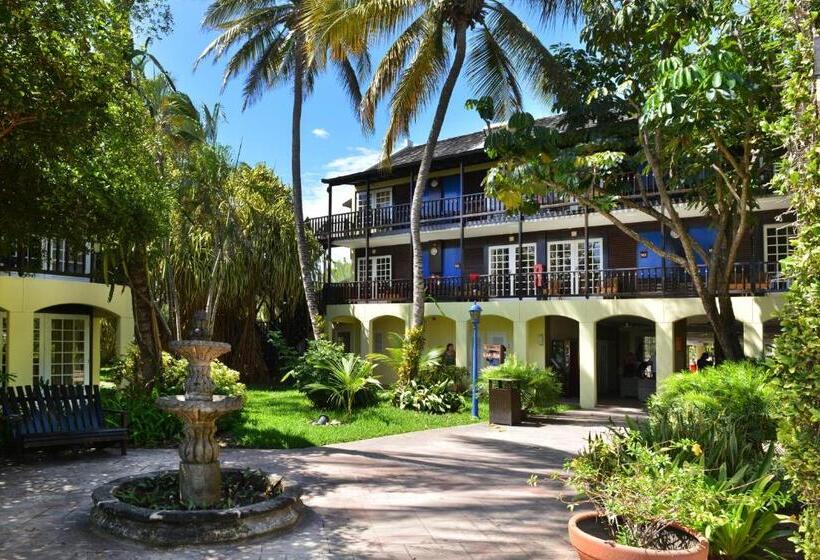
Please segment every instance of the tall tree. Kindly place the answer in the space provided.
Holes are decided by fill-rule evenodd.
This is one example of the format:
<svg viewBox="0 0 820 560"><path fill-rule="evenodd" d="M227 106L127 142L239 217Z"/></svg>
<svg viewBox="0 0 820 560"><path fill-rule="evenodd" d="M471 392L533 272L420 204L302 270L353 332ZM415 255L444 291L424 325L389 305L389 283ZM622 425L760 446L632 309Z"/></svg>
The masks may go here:
<svg viewBox="0 0 820 560"><path fill-rule="evenodd" d="M691 278L719 344L728 359L744 357L728 287L735 277L738 254L753 222L757 198L767 191L777 150L767 122L780 106L773 53L777 42L759 1L746 2L742 10L731 0L655 0L645 3L586 0L584 4L585 27L581 33L590 52L565 49L558 54L572 70L572 86L556 92L558 108L567 111L567 119L576 124L618 122L622 132L634 133L630 142L614 145L611 127L596 134L590 130L580 146L562 146L558 133L535 126L531 115L516 115L508 129L493 131L485 142L489 154L502 159L486 180L487 190L513 208L523 207L537 195L549 190L565 193L609 219L620 231L686 271ZM619 218L615 208L627 208L643 213L675 236L681 252L643 238L637 229ZM682 216L681 206L700 209L716 236L711 245L697 241ZM626 191L620 173L641 168L652 173L657 198L651 198L644 180L636 197Z"/></svg>
<svg viewBox="0 0 820 560"><path fill-rule="evenodd" d="M303 4L300 0L280 2L273 0L214 0L208 8L203 21L204 28L220 31L220 35L209 44L200 56L199 61L212 55L214 63L228 56L224 77L225 83L247 71L244 87L245 107L253 103L267 90L286 84L293 84L293 104L291 129L291 168L293 191L293 205L300 270L314 337L319 338L324 335L313 278L314 270L305 229L302 199L301 157L301 126L303 101L312 91L318 73L322 68L319 62L323 58L313 56L307 49L304 33L300 27ZM346 57L337 57L333 59L346 92L354 104L358 104L361 97L357 77L357 70ZM366 52L359 59L358 71L365 70L367 63Z"/></svg>
<svg viewBox="0 0 820 560"><path fill-rule="evenodd" d="M398 139L409 134L409 127L434 98L436 105L416 178L411 204L410 223L413 263L413 292L412 321L406 337L406 360L398 372L401 380L416 376L424 340L423 325L426 294L423 273L420 228L422 202L437 144L455 86L465 66L476 93L481 96L491 96L502 111L520 108L522 101L520 77L531 83L537 91L544 91L547 82L560 74L560 67L535 34L502 2L493 0L405 0L394 2L375 0L307 0L306 21L316 37L334 46L334 50L358 52L370 43L383 39L392 41L375 71L361 104L363 122L369 130L374 127L377 108L387 96L391 96L389 125L384 137L383 154L385 165L389 165L390 156ZM530 0L520 3L539 12L542 23L553 21L556 17L575 17L578 2L574 0Z"/></svg>

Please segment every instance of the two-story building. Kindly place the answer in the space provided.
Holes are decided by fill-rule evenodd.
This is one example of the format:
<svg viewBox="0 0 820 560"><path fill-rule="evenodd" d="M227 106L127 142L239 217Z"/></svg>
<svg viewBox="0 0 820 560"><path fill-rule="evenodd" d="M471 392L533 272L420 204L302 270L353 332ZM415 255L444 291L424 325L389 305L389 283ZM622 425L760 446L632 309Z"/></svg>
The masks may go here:
<svg viewBox="0 0 820 560"><path fill-rule="evenodd" d="M566 396L578 399L585 408L607 398L637 397L647 386L635 376L636 363L660 380L692 363L704 351L713 349L714 337L688 274L622 233L605 218L562 196L544 196L535 215L510 214L498 201L485 196L482 181L491 164L483 149L484 133L478 132L439 141L422 208L423 263L428 295L425 311L428 347L455 344L457 365L470 366L472 327L467 313L472 301L479 301L483 309L480 327L481 344L502 345L522 359L554 368L562 379ZM375 166L358 173L325 179L332 202L335 186L352 184L356 189L350 212L311 219L309 225L330 254L331 247L349 247L354 259L355 282L325 283L324 298L326 318L333 337L361 355L384 349L390 332L403 333L411 315L412 265L409 229L410 203L423 146L411 146L394 153L389 173ZM738 259L731 285L738 328L747 356L761 356L778 328L776 312L787 286L780 273L780 260L787 255L793 228L783 216L788 204L784 197L772 195L760 198L754 224ZM623 208L615 211L620 220L638 229L644 239L674 249L678 241L643 212ZM679 209L695 238L708 248L715 235L698 209L687 206L681 193ZM628 173L622 177L626 190L653 192L652 176ZM561 117L546 117L539 124L556 125Z"/></svg>
<svg viewBox="0 0 820 560"><path fill-rule="evenodd" d="M101 363L101 349L106 343L116 355L123 353L133 338L133 316L130 290L123 286L111 286L103 283L96 256L87 246L75 251L62 240L43 239L40 243L20 248L8 255L0 256L0 373L12 373L16 379L10 385L98 383Z"/></svg>

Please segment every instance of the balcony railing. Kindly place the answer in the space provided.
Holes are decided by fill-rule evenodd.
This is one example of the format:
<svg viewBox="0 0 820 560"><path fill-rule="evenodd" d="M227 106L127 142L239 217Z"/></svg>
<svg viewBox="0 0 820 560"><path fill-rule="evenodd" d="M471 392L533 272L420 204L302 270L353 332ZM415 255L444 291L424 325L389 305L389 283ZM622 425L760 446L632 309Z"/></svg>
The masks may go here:
<svg viewBox="0 0 820 560"><path fill-rule="evenodd" d="M308 219L307 224L323 242L330 236L330 241L364 237L368 231L372 235L402 232L410 227L410 203L396 205L366 209L328 216ZM462 196L423 201L421 211L422 226L427 229L459 225L462 218L468 227L477 223L500 222L517 220L517 215L510 214L502 203L481 193L475 193ZM653 176L630 173L618 177L608 188L608 192L619 192L622 196L638 201L645 196L651 200L657 199L658 193ZM538 198L539 210L524 219L533 219L574 215L583 213L584 208L572 197L555 192ZM688 191L680 190L674 192L673 198L682 199Z"/></svg>
<svg viewBox="0 0 820 560"><path fill-rule="evenodd" d="M611 298L657 297L697 297L694 281L685 269L677 267L659 267L655 268L628 268L593 270L586 272L582 270L538 272L516 274L474 275L451 277L433 277L425 280L427 296L436 301L465 301L513 298L533 298L543 300L585 296ZM340 304L370 302L406 303L412 301L412 281L407 279L391 279L327 284L324 289L324 303L329 304ZM788 290L788 283L775 263L737 263L734 268L729 283L729 290L732 295L760 295ZM700 276L707 281L709 272L707 267L701 267Z"/></svg>
<svg viewBox="0 0 820 560"><path fill-rule="evenodd" d="M0 272L14 272L25 275L42 274L87 278L91 279L96 276L98 255L86 247L75 251L62 240L43 240L42 243L37 243L27 246L22 246L9 254L0 255Z"/></svg>

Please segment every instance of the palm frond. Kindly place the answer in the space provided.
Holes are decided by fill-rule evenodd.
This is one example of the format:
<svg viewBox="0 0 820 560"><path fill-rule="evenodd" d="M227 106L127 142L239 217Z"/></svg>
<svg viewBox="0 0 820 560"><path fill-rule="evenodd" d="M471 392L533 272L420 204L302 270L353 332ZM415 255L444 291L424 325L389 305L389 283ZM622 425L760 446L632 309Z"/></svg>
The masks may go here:
<svg viewBox="0 0 820 560"><path fill-rule="evenodd" d="M472 37L470 53L467 64L467 73L473 87L474 93L477 97L490 97L494 100L494 104L498 117L502 117L522 108L522 96L515 67L505 51L498 43L492 32L486 25L482 25Z"/></svg>

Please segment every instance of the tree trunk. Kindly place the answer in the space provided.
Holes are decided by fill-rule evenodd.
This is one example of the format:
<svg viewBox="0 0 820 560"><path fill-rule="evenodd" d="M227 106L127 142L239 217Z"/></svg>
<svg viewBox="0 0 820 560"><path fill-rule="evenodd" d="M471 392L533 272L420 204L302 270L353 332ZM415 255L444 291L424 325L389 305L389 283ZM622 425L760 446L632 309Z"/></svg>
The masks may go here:
<svg viewBox="0 0 820 560"><path fill-rule="evenodd" d="M451 67L442 88L431 127L420 164L411 204L410 223L410 231L412 247L413 287L412 319L407 338L417 351L405 352L406 359L401 368L409 380L417 375L419 359L424 342L423 330L425 298L425 286L423 274L423 253L420 235L421 207L436 146L454 88L463 66L466 52L466 26L460 23L455 30L455 56Z"/></svg>
<svg viewBox="0 0 820 560"><path fill-rule="evenodd" d="M304 59L301 52L302 41L298 39L296 49L294 75L294 93L292 119L292 152L291 156L292 172L293 204L297 250L306 302L311 323L314 339L322 338L324 333L320 316L318 302L314 286L311 264L305 229L302 202L301 163L301 121L303 98Z"/></svg>
<svg viewBox="0 0 820 560"><path fill-rule="evenodd" d="M129 284L132 294L132 303L135 325L135 337L140 355L141 384L147 388L151 388L160 377L162 369L162 349L159 325L151 293L148 274L148 262L145 247L137 246L132 252L125 263Z"/></svg>

